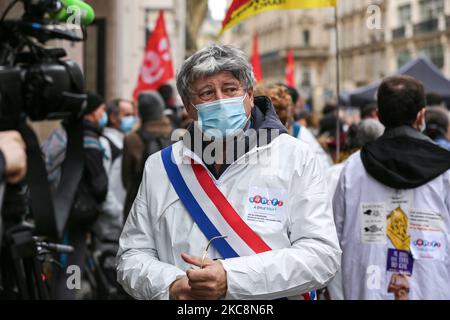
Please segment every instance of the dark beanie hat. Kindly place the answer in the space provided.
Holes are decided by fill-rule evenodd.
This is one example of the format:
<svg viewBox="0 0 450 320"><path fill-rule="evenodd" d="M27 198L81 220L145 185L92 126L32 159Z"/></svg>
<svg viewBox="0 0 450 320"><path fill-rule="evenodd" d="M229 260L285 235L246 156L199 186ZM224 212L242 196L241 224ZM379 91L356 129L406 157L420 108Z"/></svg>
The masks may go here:
<svg viewBox="0 0 450 320"><path fill-rule="evenodd" d="M160 120L163 116L165 105L163 100L160 94L156 91L148 91L140 94L138 98L138 110L140 118L144 121L149 121Z"/></svg>
<svg viewBox="0 0 450 320"><path fill-rule="evenodd" d="M92 92L88 91L87 94L87 103L84 113L86 115L93 112L99 108L104 102L104 98L101 96Z"/></svg>

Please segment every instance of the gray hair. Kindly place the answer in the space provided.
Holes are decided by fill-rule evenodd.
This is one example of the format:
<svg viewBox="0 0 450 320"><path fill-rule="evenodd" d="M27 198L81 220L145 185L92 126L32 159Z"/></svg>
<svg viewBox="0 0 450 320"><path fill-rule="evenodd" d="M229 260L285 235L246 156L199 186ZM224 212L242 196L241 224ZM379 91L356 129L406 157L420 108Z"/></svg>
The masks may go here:
<svg viewBox="0 0 450 320"><path fill-rule="evenodd" d="M199 79L213 75L223 71L228 71L232 73L235 78L239 80L246 90L254 87L256 82L252 67L248 60L246 55L242 50L230 45L223 45L213 44L195 53L184 62L177 76L177 89L183 101L190 101L192 90L191 86L193 82Z"/></svg>
<svg viewBox="0 0 450 320"><path fill-rule="evenodd" d="M357 130L356 139L358 143L361 147L368 143L376 140L384 134L385 128L378 120L372 119L366 119L361 122Z"/></svg>
<svg viewBox="0 0 450 320"><path fill-rule="evenodd" d="M132 105L134 105L135 104L131 101L123 98L117 98L108 102L106 106L106 110L108 117L109 118L111 114L118 115L119 115L120 109L120 104L123 102L128 103Z"/></svg>
<svg viewBox="0 0 450 320"><path fill-rule="evenodd" d="M139 94L138 99L138 113L140 117L143 122L160 120L163 116L165 105L164 101L160 94L156 91L146 91Z"/></svg>

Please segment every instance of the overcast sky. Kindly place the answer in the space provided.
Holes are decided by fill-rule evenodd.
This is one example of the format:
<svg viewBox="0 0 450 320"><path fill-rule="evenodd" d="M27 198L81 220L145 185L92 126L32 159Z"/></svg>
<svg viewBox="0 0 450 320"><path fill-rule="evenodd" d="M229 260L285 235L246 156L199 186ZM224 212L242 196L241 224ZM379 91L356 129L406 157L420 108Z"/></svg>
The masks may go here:
<svg viewBox="0 0 450 320"><path fill-rule="evenodd" d="M209 9L213 18L213 19L217 20L222 21L225 15L227 7L227 0L209 0L208 5L209 5Z"/></svg>

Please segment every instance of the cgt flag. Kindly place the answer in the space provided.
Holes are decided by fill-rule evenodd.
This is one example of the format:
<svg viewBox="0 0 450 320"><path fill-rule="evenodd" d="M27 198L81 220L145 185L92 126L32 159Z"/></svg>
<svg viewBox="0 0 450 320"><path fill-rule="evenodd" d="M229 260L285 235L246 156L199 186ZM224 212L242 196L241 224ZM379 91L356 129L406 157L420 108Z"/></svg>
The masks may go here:
<svg viewBox="0 0 450 320"><path fill-rule="evenodd" d="M289 49L288 54L287 61L286 72L285 77L286 75L285 81L286 85L296 88L295 73L295 66L293 49Z"/></svg>
<svg viewBox="0 0 450 320"><path fill-rule="evenodd" d="M140 92L148 90L155 90L174 77L173 65L170 50L169 38L166 31L163 11L161 10L158 17L155 28L148 40L140 73L139 75L138 82L133 94L135 101L136 101Z"/></svg>
<svg viewBox="0 0 450 320"><path fill-rule="evenodd" d="M253 39L253 48L252 57L251 59L255 77L257 83L261 83L263 80L262 68L261 67L259 51L258 40L258 35L259 34L255 33Z"/></svg>
<svg viewBox="0 0 450 320"><path fill-rule="evenodd" d="M222 23L222 29L220 33L221 34L226 30L232 27L238 23L252 16L266 11L275 10L304 9L307 9L325 7L331 7L336 6L337 0L273 0L269 1L257 0L233 0Z"/></svg>

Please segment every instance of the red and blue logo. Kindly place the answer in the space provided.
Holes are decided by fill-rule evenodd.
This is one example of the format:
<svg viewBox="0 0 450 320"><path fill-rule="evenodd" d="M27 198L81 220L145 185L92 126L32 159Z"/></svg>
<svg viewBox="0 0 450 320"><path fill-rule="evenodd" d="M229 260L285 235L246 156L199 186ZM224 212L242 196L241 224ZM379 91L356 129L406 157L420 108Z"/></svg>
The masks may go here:
<svg viewBox="0 0 450 320"><path fill-rule="evenodd" d="M418 239L413 242L414 247L415 246L421 248L429 247L432 248L439 248L443 245L439 242L435 241L430 241L422 239Z"/></svg>
<svg viewBox="0 0 450 320"><path fill-rule="evenodd" d="M273 199L269 199L265 197L259 196L261 195L257 195L253 197L251 197L249 198L249 202L253 204L257 204L269 206L278 207L282 207L284 204L284 202L280 200L275 198Z"/></svg>

